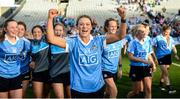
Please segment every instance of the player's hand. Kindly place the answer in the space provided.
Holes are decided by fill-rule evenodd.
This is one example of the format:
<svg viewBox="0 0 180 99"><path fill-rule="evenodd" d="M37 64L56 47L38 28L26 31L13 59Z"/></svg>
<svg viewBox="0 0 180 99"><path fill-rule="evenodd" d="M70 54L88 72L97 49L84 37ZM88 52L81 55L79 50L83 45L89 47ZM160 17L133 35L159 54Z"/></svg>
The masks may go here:
<svg viewBox="0 0 180 99"><path fill-rule="evenodd" d="M151 65L151 63L150 62L146 60L142 60L143 63Z"/></svg>
<svg viewBox="0 0 180 99"><path fill-rule="evenodd" d="M33 61L29 64L30 68L34 69L35 67L35 62Z"/></svg>
<svg viewBox="0 0 180 99"><path fill-rule="evenodd" d="M117 77L118 75L118 79L121 79L122 77L122 70L121 68L118 72Z"/></svg>
<svg viewBox="0 0 180 99"><path fill-rule="evenodd" d="M176 54L174 57L178 60L179 60L179 56Z"/></svg>
<svg viewBox="0 0 180 99"><path fill-rule="evenodd" d="M121 18L124 19L126 18L126 11L124 7L121 7L117 8L118 13Z"/></svg>
<svg viewBox="0 0 180 99"><path fill-rule="evenodd" d="M58 15L58 13L57 9L50 9L48 13L48 18L51 19L52 19Z"/></svg>

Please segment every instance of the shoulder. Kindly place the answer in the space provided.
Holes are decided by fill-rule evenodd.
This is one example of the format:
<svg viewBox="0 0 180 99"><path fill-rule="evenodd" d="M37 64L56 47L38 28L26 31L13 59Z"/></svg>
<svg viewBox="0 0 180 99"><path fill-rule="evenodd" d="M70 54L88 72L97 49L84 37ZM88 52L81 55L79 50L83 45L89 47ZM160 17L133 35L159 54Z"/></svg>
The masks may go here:
<svg viewBox="0 0 180 99"><path fill-rule="evenodd" d="M131 42L130 40L129 46L134 46L137 42L134 38Z"/></svg>
<svg viewBox="0 0 180 99"><path fill-rule="evenodd" d="M99 40L105 40L106 39L106 35L97 35L92 37L94 38L92 39Z"/></svg>

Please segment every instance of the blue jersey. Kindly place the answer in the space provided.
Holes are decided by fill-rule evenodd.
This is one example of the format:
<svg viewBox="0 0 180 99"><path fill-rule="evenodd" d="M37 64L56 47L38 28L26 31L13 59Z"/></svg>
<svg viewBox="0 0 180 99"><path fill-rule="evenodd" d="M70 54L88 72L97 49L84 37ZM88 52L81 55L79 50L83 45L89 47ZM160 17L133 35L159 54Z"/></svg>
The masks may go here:
<svg viewBox="0 0 180 99"><path fill-rule="evenodd" d="M158 59L164 57L166 55L171 54L172 50L175 45L174 46L174 41L172 37L170 35L170 43L168 46L167 40L163 37L162 33L161 35L158 35L154 40L153 44L156 48L156 55Z"/></svg>
<svg viewBox="0 0 180 99"><path fill-rule="evenodd" d="M49 54L49 46L48 42L47 42L45 37L41 37L43 38L40 40L32 40L31 43L31 52L32 60L35 61L35 67L34 72L40 72L48 70L49 64L49 57L50 59Z"/></svg>
<svg viewBox="0 0 180 99"><path fill-rule="evenodd" d="M16 77L20 75L20 61L25 59L24 58L23 56L22 58L22 56L25 51L24 41L21 39L17 38L16 42L17 43L13 44L6 38L3 42L0 42L0 76L6 78L12 78Z"/></svg>
<svg viewBox="0 0 180 99"><path fill-rule="evenodd" d="M124 43L125 45L125 39L123 39L123 40L115 42L116 43L109 44L107 45L103 52L102 57L103 55L102 60L103 64L102 66L102 70L104 71L108 71L112 73L116 73L118 69L118 64L121 52L121 48L122 50Z"/></svg>
<svg viewBox="0 0 180 99"><path fill-rule="evenodd" d="M79 36L71 38L69 38L67 40L70 58L70 63L71 89L81 92L88 93L95 92L99 90L104 84L104 82L102 74L102 54L104 45L105 37L106 36L98 36L92 37L91 35L91 38L88 44L84 44L82 40L81 40Z"/></svg>
<svg viewBox="0 0 180 99"><path fill-rule="evenodd" d="M146 42L149 42L150 46L152 47L150 48L153 48L152 44L153 46L153 39L149 37L151 36L146 36L147 37L143 40ZM153 53L153 50L150 52Z"/></svg>
<svg viewBox="0 0 180 99"><path fill-rule="evenodd" d="M128 52L132 53L134 57L139 58L144 60L148 60L148 56L151 52L152 54L152 46L151 46L149 41L148 40L144 40L144 42L145 43L141 44L138 39L135 39L131 41L128 47ZM129 61L131 62L130 65L131 66L147 66L150 64L141 63L143 62Z"/></svg>
<svg viewBox="0 0 180 99"><path fill-rule="evenodd" d="M128 43L131 43L129 42L133 40L132 34L129 34L125 36L125 40L126 39Z"/></svg>
<svg viewBox="0 0 180 99"><path fill-rule="evenodd" d="M69 56L68 52L66 52L64 48L59 47L55 45L50 45L51 51L51 60L50 64L51 63L49 67L49 71L50 75L52 78L57 76L63 73L66 73L70 71L69 68Z"/></svg>
<svg viewBox="0 0 180 99"><path fill-rule="evenodd" d="M31 49L30 48L31 44L29 40L23 37L23 38L20 39L24 40L24 46L26 46L25 49L24 53L22 54L23 60L21 60L21 69L20 67L21 71L21 74L25 74L25 73L29 72L30 67L29 66L29 65L31 61L30 53Z"/></svg>
<svg viewBox="0 0 180 99"><path fill-rule="evenodd" d="M149 36L145 36L147 37L143 40L150 42L151 45L152 43L152 41L150 37Z"/></svg>

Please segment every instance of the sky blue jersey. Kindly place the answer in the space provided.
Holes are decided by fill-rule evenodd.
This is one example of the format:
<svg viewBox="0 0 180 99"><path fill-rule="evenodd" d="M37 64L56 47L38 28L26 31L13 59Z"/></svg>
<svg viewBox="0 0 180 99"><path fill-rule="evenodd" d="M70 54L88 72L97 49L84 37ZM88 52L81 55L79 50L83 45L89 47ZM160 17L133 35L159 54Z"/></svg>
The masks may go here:
<svg viewBox="0 0 180 99"><path fill-rule="evenodd" d="M79 36L75 36L77 37L69 38L68 37L67 42L69 49L70 60L71 84L70 82L71 89L81 92L88 93L95 92L99 90L104 84L104 80L102 74L102 54L104 45L105 37L106 36L97 36L91 37L90 41L86 44L81 40Z"/></svg>
<svg viewBox="0 0 180 99"><path fill-rule="evenodd" d="M150 45L154 44L153 43L152 37L151 39L150 36L145 36L147 37L143 40L150 42Z"/></svg>
<svg viewBox="0 0 180 99"><path fill-rule="evenodd" d="M103 64L102 67L102 71L108 71L112 73L116 73L118 70L118 65L120 57L121 51L121 50L125 44L126 42L126 40L124 39L122 40L121 40L111 44L108 44L105 48L102 55L103 56L102 59Z"/></svg>
<svg viewBox="0 0 180 99"><path fill-rule="evenodd" d="M144 60L148 60L148 55L152 53L152 46L151 46L149 41L148 40L144 40L144 42L142 45L140 42L136 37L135 39L131 41L128 47L128 53L132 53L134 57L136 57ZM130 66L147 66L149 65L141 62L131 61L130 61Z"/></svg>
<svg viewBox="0 0 180 99"><path fill-rule="evenodd" d="M16 77L20 75L20 61L24 59L23 54L25 51L24 40L20 39L17 36L16 39L17 37L16 43L14 43L10 42L6 37L4 41L0 42L0 76L6 78L12 78Z"/></svg>
<svg viewBox="0 0 180 99"><path fill-rule="evenodd" d="M129 42L133 40L132 34L129 34L125 36L125 40L126 39L128 43L131 43Z"/></svg>
<svg viewBox="0 0 180 99"><path fill-rule="evenodd" d="M25 74L25 73L29 72L30 68L29 65L31 61L30 53L31 49L29 48L31 48L31 44L29 40L23 37L23 38L20 39L24 40L24 46L26 46L25 49L24 53L22 54L23 60L21 60L21 69L20 67L21 71L21 74Z"/></svg>
<svg viewBox="0 0 180 99"><path fill-rule="evenodd" d="M168 46L167 40L162 36L164 35L161 34L159 35L154 39L153 44L156 48L156 56L158 59L164 57L166 55L171 54L172 50L175 45L174 46L174 41L172 37L170 35L170 42Z"/></svg>

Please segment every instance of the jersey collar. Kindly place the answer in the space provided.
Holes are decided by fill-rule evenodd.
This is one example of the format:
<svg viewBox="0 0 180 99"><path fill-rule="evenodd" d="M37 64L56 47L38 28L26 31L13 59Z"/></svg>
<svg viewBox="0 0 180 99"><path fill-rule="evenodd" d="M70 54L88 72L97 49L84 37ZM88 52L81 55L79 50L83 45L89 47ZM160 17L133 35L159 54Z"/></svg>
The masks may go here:
<svg viewBox="0 0 180 99"><path fill-rule="evenodd" d="M82 44L86 46L93 40L93 36L91 35L90 34L90 39L88 43L87 44L83 42L79 36L78 37L78 38Z"/></svg>
<svg viewBox="0 0 180 99"><path fill-rule="evenodd" d="M7 34L5 34L5 40L6 40L13 45L15 45L19 39L20 38L16 36L16 42L14 43L9 40L7 36Z"/></svg>
<svg viewBox="0 0 180 99"><path fill-rule="evenodd" d="M144 42L140 42L139 39L136 38L134 39L142 45L144 44L145 40L144 38Z"/></svg>

